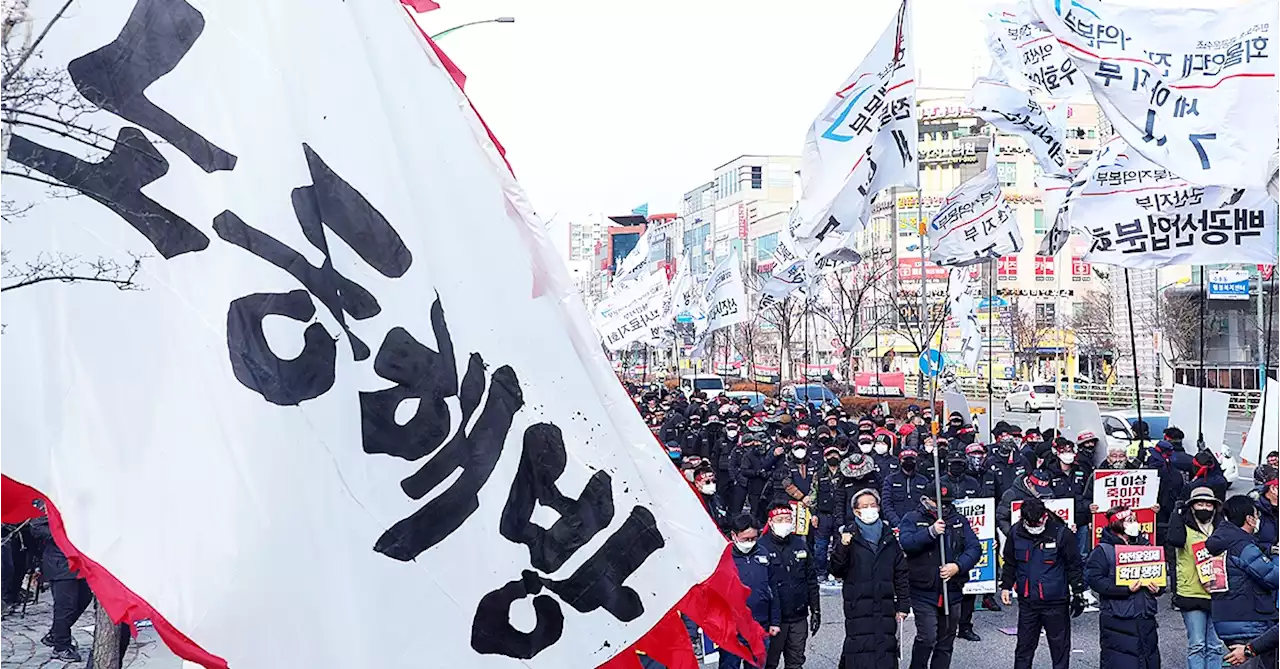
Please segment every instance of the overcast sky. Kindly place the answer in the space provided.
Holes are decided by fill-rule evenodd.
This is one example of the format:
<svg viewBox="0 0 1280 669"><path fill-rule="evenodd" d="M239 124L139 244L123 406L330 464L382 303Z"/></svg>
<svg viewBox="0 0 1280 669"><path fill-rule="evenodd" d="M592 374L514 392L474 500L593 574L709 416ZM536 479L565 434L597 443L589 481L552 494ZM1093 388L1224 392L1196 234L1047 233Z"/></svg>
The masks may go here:
<svg viewBox="0 0 1280 669"><path fill-rule="evenodd" d="M889 22L898 6L895 0L803 0L792 2L753 0L654 0L632 3L592 0L440 0L442 7L419 18L429 33L472 20L513 15L516 23L471 26L442 38L439 43L468 75L467 92L504 146L517 175L543 218L557 217L557 223L595 211L616 215L648 200L652 212L677 210L681 194L712 178L714 168L742 154L799 154L806 129L828 97L854 69ZM990 3L977 0L918 0L913 6L918 69L926 86L968 87L988 66L980 21Z"/></svg>

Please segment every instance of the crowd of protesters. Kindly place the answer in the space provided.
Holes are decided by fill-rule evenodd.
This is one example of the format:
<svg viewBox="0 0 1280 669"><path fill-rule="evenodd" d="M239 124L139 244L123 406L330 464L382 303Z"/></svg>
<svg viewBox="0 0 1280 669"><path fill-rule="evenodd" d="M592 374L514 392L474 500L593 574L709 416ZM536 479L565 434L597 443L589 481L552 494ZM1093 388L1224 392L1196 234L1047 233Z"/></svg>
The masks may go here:
<svg viewBox="0 0 1280 669"><path fill-rule="evenodd" d="M807 637L821 625L820 584L842 589L845 635L840 665L846 668L899 666L899 624L913 613L916 632L909 666L913 669L947 669L957 639L980 641L971 622L979 597L962 593L964 584L981 557L981 546L968 521L953 505L956 499L994 497L1000 545L999 598L984 595L981 607L992 610L1018 603L1015 669L1030 668L1043 632L1054 669L1070 666L1072 620L1087 610L1098 611L1100 665L1109 669L1158 669L1161 665L1156 618L1157 599L1168 590L1187 627L1186 664L1190 669L1246 664L1276 666L1277 569L1277 464L1273 453L1256 471L1254 493L1227 498L1227 482L1211 449L1188 452L1181 429L1170 427L1154 442L1143 433L1133 444L1110 447L1092 431L1068 435L998 421L985 444L967 417L955 412L936 422L932 406L911 405L897 417L883 403L856 417L840 406L715 397L652 386L629 386L636 404L662 447L697 492L707 512L730 542L752 613L766 633L767 668L805 666ZM1153 537L1127 508L1098 509L1093 503L1094 469L1155 469L1160 480ZM1151 583L1116 586L1116 546L1164 545L1168 567L1168 588ZM1201 545L1213 555L1224 555L1230 589L1210 592L1197 576L1194 548ZM1062 521L1044 503L1056 499L1074 499L1074 526ZM1094 548L1089 522L1097 512L1107 521ZM721 652L721 667L752 666L746 661ZM1014 522L1013 503L1020 502L1020 517Z"/></svg>

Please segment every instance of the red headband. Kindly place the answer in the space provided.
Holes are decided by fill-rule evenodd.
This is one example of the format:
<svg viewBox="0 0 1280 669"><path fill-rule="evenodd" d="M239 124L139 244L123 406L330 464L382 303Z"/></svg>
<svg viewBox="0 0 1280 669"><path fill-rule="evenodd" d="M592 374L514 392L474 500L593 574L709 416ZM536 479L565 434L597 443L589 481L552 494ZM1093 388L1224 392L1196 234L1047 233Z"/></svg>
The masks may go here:
<svg viewBox="0 0 1280 669"><path fill-rule="evenodd" d="M1107 516L1109 523L1119 520L1126 520L1133 514L1127 509L1121 509Z"/></svg>
<svg viewBox="0 0 1280 669"><path fill-rule="evenodd" d="M790 508L776 508L768 511L768 518L771 520L777 516L785 515L790 516L794 514Z"/></svg>

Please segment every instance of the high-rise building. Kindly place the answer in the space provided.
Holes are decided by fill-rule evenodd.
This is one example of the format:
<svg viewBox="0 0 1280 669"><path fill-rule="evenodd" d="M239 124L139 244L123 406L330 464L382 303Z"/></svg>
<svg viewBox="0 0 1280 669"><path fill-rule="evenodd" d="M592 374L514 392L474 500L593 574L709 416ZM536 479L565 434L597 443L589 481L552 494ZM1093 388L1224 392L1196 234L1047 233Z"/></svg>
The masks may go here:
<svg viewBox="0 0 1280 669"><path fill-rule="evenodd" d="M785 223L798 195L795 177L800 161L799 156L765 155L742 155L716 168L713 179L684 194L681 214L683 219L683 257L696 275L707 272L721 259L736 249L748 270L758 261L767 261L777 243L777 233Z"/></svg>

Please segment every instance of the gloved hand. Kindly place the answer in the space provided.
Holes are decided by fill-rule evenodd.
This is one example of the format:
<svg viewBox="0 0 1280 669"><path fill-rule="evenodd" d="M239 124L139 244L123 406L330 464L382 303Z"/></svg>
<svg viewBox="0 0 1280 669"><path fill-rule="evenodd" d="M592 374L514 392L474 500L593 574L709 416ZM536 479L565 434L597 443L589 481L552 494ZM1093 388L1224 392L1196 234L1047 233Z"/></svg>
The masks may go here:
<svg viewBox="0 0 1280 669"><path fill-rule="evenodd" d="M815 635L819 629L821 624L821 614L817 611L811 611L810 628L811 635Z"/></svg>
<svg viewBox="0 0 1280 669"><path fill-rule="evenodd" d="M1086 602L1082 593L1076 593L1072 599L1070 613L1071 617L1074 618L1078 617L1083 613L1086 606Z"/></svg>

